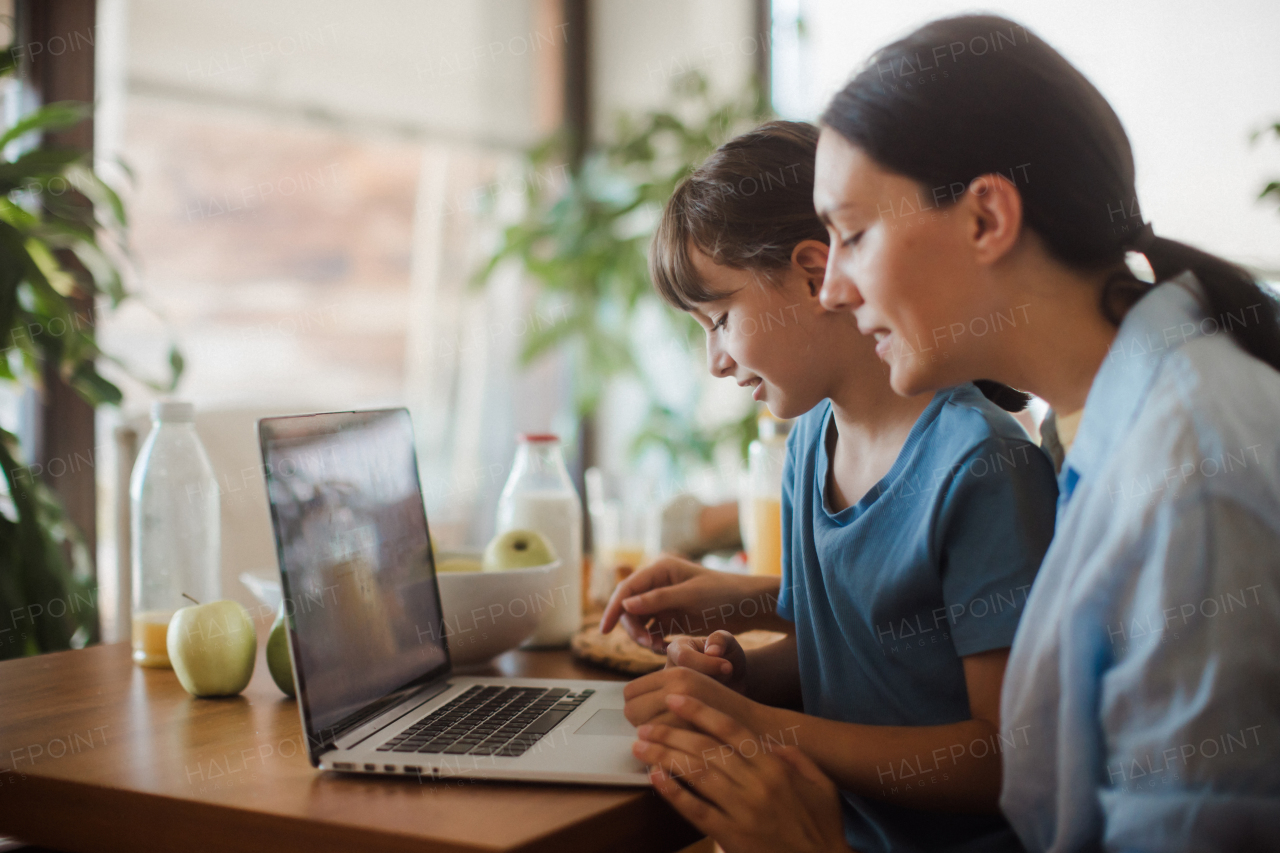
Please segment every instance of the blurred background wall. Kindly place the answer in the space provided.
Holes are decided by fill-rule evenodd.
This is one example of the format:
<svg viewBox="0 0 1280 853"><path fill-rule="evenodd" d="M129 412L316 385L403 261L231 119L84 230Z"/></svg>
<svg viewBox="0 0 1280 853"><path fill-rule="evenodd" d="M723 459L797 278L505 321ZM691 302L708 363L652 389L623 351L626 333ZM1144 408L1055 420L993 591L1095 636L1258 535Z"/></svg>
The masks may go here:
<svg viewBox="0 0 1280 853"><path fill-rule="evenodd" d="M519 203L524 183L521 153L565 125L571 17L560 0L496 0L456 3L386 0L370 4L170 0L102 0L99 5L97 161L126 188L138 299L101 321L101 343L145 376L159 376L169 347L176 343L187 364L178 394L198 406L200 431L223 486L225 593L250 602L236 574L274 572L274 554L257 464L253 419L266 414L409 405L419 434L419 456L433 534L447 545L484 544L492 530L493 510L520 431L557 431L573 444L578 429L565 361L554 354L522 369L515 354L533 328L563 321L564 313L536 305L519 273L501 274L480 290L468 283L495 239L494 210ZM755 4L734 1L632 3L590 2L587 121L593 134L607 137L618 114L662 106L676 78L696 68L724 95L742 92L765 45L743 46L759 28ZM118 371L127 395L124 409L99 414L99 573L107 581L117 574L112 519L121 495L109 436L119 422L133 423L144 437L151 390ZM623 388L606 403L604 463L625 469L628 453L627 423L638 401ZM533 177L549 184L564 182L566 165L558 162ZM111 611L110 583L104 583L104 611Z"/></svg>
<svg viewBox="0 0 1280 853"><path fill-rule="evenodd" d="M734 496L741 455L732 439L696 465L632 449L654 397L709 430L749 419L753 408L741 389L706 377L702 354L655 304L626 319L645 364L637 375L611 379L587 422L574 404L574 360L563 346L523 365L519 353L535 335L564 328L574 306L508 266L477 286L473 276L526 205L531 185L547 196L566 186L576 152L617 137L620 117L673 107L681 81L704 78L712 101L743 99L758 79L778 115L809 120L870 51L929 19L967 9L945 0L901 4L815 0L373 0L363 3L226 0L75 0L97 18L75 41L93 59L94 141L97 168L121 189L130 213L129 284L138 297L98 319L100 341L128 370L103 367L126 391L122 407L98 409L91 481L96 477L97 559L105 614L112 613L119 570L114 526L123 489L113 430L131 424L145 437L149 406L175 344L186 362L176 395L193 402L223 490L224 591L249 604L239 572L274 573L275 565L252 425L264 414L407 405L414 415L423 484L433 532L444 545L476 545L487 539L518 431L554 431L567 438L578 469L592 462L616 478L642 477L657 499L688 488L709 501ZM1280 7L1268 0L1228 0L1209 6L1182 0L993 1L985 6L1034 28L1083 70L1115 106L1133 141L1143 208L1161 232L1244 262L1272 280L1280 279L1280 216L1259 190L1280 175L1280 144L1249 135L1280 118ZM0 426L29 434L43 404L33 392L0 391ZM530 172L526 151L566 128L582 138ZM6 89L3 108L16 115L19 97Z"/></svg>
<svg viewBox="0 0 1280 853"><path fill-rule="evenodd" d="M1280 6L1269 0L1231 0L1210 4L1186 0L1073 0L1048 3L1037 0L990 0L974 8L945 0L916 0L910 4L795 0L774 0L773 88L775 108L787 116L813 118L850 73L852 58L863 59L878 47L931 20L976 9L1010 17L1046 39L1093 82L1116 110L1132 143L1137 169L1137 187L1144 212L1162 234L1193 243L1277 276L1280 271L1280 243L1277 239L1275 205L1257 203L1258 193L1280 166L1280 151L1275 144L1250 144L1250 134L1274 121L1280 110L1280 56L1274 46L1280 27Z"/></svg>

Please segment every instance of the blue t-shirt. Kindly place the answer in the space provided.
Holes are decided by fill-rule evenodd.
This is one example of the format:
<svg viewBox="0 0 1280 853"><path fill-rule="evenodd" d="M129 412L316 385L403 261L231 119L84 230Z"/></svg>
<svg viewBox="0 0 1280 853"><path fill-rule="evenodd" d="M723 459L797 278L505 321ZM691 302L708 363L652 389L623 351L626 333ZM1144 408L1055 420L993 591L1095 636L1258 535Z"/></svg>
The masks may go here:
<svg viewBox="0 0 1280 853"><path fill-rule="evenodd" d="M974 385L966 384L938 392L916 422L889 473L857 503L835 514L829 510L827 436L834 431L829 400L799 419L789 438L782 497L783 571L778 613L795 623L804 713L851 723L892 726L940 725L971 719L961 656L1010 646L1033 579L1052 536L1057 488L1051 461L1009 414L986 399ZM1017 838L1001 816L919 811L842 791L846 839L859 851L1021 850ZM878 770L886 795L943 781L953 764L949 753L906 756ZM962 745L969 755L1002 748L998 741Z"/></svg>

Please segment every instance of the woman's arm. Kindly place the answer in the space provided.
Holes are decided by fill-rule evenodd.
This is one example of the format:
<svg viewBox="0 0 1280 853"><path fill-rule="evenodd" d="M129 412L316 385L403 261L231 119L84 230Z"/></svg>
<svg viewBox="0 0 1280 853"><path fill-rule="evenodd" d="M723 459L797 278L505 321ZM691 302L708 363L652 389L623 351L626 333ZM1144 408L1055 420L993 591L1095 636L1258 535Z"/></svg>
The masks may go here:
<svg viewBox="0 0 1280 853"><path fill-rule="evenodd" d="M763 742L734 719L695 700L672 695L668 700L670 711L685 724L677 729L657 724L640 729L633 753L651 767L650 778L656 790L683 816L718 843L727 853L853 853L845 843L840 803L836 788L804 754L793 747L779 747Z"/></svg>
<svg viewBox="0 0 1280 853"><path fill-rule="evenodd" d="M755 703L744 722L762 736L784 734L832 777L841 789L913 808L963 812L997 812L1001 783L999 720L1000 690L1009 649L999 649L962 658L970 700L971 720L937 726L872 726L839 722Z"/></svg>

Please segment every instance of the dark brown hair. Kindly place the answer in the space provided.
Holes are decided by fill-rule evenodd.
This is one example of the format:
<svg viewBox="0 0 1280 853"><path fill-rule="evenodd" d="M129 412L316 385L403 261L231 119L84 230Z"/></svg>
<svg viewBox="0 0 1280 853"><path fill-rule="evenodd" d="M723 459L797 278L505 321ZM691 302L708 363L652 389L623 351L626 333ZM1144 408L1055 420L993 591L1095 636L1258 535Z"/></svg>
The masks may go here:
<svg viewBox="0 0 1280 853"><path fill-rule="evenodd" d="M674 191L657 226L649 256L650 274L656 290L671 306L687 312L722 295L710 290L694 268L690 252L693 246L718 265L769 274L789 267L794 246L807 239L829 244L828 233L813 206L814 168L819 128L804 122L770 121L722 145ZM1022 411L1031 397L995 381L979 380L974 383L989 399L1008 411Z"/></svg>
<svg viewBox="0 0 1280 853"><path fill-rule="evenodd" d="M1209 312L1219 318L1262 314L1259 323L1224 323L1239 346L1280 370L1280 332L1275 299L1261 289L1247 270L1191 246L1156 236L1138 208L1132 150L1119 118L1096 88L1058 52L1020 24L1001 17L973 15L936 20L878 51L830 102L821 120L883 167L920 183L924 197L942 208L957 200L976 177L1000 172L1011 179L1021 194L1024 224L1038 234L1058 261L1082 270L1112 270L1099 296L1102 316L1117 326L1129 308L1153 286L1137 279L1124 265L1126 249L1146 255L1158 283L1190 269L1204 290Z"/></svg>
<svg viewBox="0 0 1280 853"><path fill-rule="evenodd" d="M804 122L770 121L722 145L678 187L668 201L655 234L649 257L650 275L659 294L672 306L688 312L697 303L710 301L722 295L711 291L695 271L689 251L692 245L718 265L767 273L788 268L794 246L807 239L829 243L826 228L816 215L813 204L814 164L819 129Z"/></svg>

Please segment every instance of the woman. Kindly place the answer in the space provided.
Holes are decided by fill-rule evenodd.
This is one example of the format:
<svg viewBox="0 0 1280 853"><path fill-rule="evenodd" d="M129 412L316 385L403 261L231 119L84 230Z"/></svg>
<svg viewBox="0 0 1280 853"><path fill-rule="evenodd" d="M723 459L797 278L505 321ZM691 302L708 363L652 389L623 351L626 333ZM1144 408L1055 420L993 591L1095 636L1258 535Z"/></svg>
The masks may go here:
<svg viewBox="0 0 1280 853"><path fill-rule="evenodd" d="M1019 626L1005 678L1000 727L1028 735L1004 755L1003 809L1028 849L1265 849L1280 835L1280 458L1280 332L1274 300L1237 266L1155 233L1137 203L1131 150L1118 118L1095 88L1059 54L1020 25L997 17L971 16L933 22L877 53L827 107L818 155L815 202L833 240L821 299L830 310L852 312L890 367L893 389L909 396L984 376L1036 394L1052 404L1064 449L1056 531ZM1126 251L1145 254L1156 283L1138 279L1126 265Z"/></svg>

